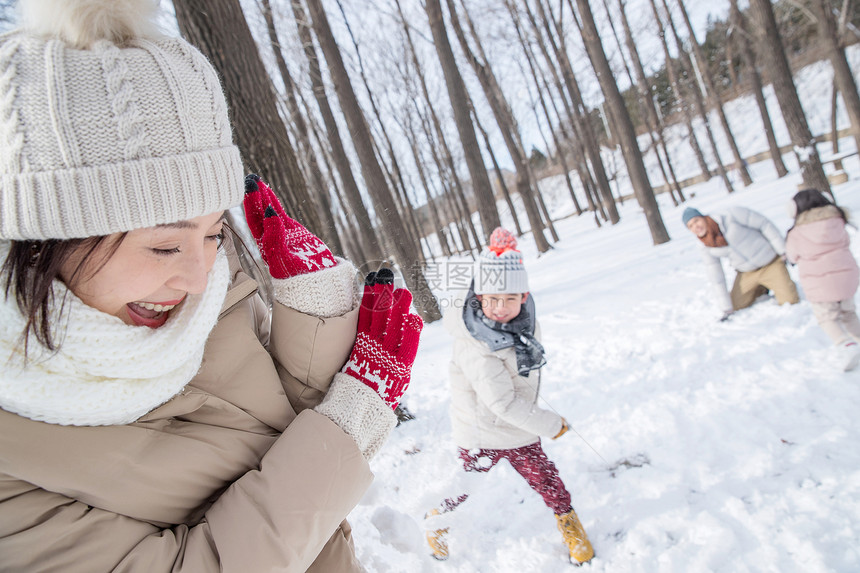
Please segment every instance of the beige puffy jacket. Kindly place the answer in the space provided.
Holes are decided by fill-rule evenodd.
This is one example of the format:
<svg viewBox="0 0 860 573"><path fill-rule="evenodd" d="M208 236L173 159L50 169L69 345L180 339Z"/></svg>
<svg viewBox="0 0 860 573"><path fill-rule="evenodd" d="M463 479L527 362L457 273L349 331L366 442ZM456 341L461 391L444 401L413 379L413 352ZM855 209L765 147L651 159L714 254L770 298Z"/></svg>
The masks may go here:
<svg viewBox="0 0 860 573"><path fill-rule="evenodd" d="M562 420L560 415L539 405L540 370L533 371L526 377L518 375L515 351L512 347L493 352L486 343L475 339L468 331L462 317L465 292L456 294L443 320L447 330L454 337L453 354L449 367L451 398L450 408L453 440L459 448L513 449L537 442L541 436L554 436L561 430ZM540 339L540 328L536 325L535 336Z"/></svg>
<svg viewBox="0 0 860 573"><path fill-rule="evenodd" d="M129 425L84 427L42 423L0 410L0 570L7 572L60 571L64 573L113 571L162 572L231 572L309 571L328 573L362 570L355 559L347 516L373 480L369 466L353 439L326 417L308 408L318 403L351 351L359 308L334 318L317 318L274 303L268 351L261 341L268 336L267 311L257 293L256 283L240 271L236 273L219 320L209 337L201 370L179 395Z"/></svg>

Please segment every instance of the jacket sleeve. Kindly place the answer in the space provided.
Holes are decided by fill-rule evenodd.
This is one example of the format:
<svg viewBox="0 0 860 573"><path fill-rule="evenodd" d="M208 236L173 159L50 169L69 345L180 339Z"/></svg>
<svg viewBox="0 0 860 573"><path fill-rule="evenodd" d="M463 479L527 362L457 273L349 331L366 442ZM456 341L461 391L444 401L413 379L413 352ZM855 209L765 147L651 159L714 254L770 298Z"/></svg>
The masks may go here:
<svg viewBox="0 0 860 573"><path fill-rule="evenodd" d="M505 366L502 359L495 354L491 353L482 355L469 365L467 375L475 379L474 388L479 400L497 416L506 422L523 430L541 436L554 436L560 431L562 423L561 416L551 411L543 409L516 392L511 375ZM527 380L538 385L538 374L534 372Z"/></svg>
<svg viewBox="0 0 860 573"><path fill-rule="evenodd" d="M4 571L61 571L72 573L108 571L155 572L187 572L306 571L369 486L372 476L366 461L350 438L325 417L310 411L300 414L262 458L259 467L239 477L215 500L200 522L193 526L180 525L169 528L99 509L17 480L4 482L0 527L0 564ZM39 555L38 565L33 562L33 555Z"/></svg>
<svg viewBox="0 0 860 573"><path fill-rule="evenodd" d="M354 344L359 310L354 267L346 261L339 259L336 267L287 279L273 279L274 300L272 307L271 335L269 341L269 352L275 360L289 400L297 412L316 406L328 390L334 376L346 362Z"/></svg>
<svg viewBox="0 0 860 573"><path fill-rule="evenodd" d="M714 289L714 293L723 312L730 312L733 308L726 282L725 274L720 257L712 255L707 248L701 247L703 260L705 264L707 276Z"/></svg>
<svg viewBox="0 0 860 573"><path fill-rule="evenodd" d="M770 244L777 255L781 255L785 254L785 245L783 237L781 233L771 221L759 213L742 207L735 207L731 209L731 215L736 219L738 223L746 227L759 231Z"/></svg>
<svg viewBox="0 0 860 573"><path fill-rule="evenodd" d="M269 350L274 359L289 400L297 412L312 408L330 419L355 441L364 456L369 459L378 451L397 422L396 415L373 390L358 380L340 371L348 359L354 344L359 310L356 271L349 262L339 258L335 267L282 280L273 280L274 302Z"/></svg>

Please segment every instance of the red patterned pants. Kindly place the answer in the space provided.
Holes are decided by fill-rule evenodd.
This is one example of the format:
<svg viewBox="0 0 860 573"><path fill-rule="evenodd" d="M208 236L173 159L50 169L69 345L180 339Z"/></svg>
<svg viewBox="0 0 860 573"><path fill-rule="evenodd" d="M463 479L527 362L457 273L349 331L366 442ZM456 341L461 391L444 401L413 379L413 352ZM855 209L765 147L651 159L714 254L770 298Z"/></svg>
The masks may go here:
<svg viewBox="0 0 860 573"><path fill-rule="evenodd" d="M539 442L515 449L478 449L469 450L458 448L459 456L463 463L465 472L489 472L501 459L507 459L515 470L524 478L531 488L539 494L547 506L556 514L564 514L571 510L571 497L560 477L556 466L549 460ZM468 493L455 498L446 499L442 505L442 512L451 511L467 499Z"/></svg>

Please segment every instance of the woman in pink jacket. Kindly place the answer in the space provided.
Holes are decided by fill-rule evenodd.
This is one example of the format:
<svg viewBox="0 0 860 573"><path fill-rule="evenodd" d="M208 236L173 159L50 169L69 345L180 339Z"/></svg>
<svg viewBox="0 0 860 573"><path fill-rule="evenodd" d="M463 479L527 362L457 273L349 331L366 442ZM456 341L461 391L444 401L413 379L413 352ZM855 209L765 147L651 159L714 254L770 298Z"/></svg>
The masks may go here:
<svg viewBox="0 0 860 573"><path fill-rule="evenodd" d="M860 322L855 310L854 296L860 281L860 268L849 248L850 240L845 228L847 220L845 212L816 190L802 190L795 195L788 205L789 214L795 218L795 225L787 232L786 253L789 261L798 265L800 274L800 282L810 303L820 326L841 350L841 366L847 371L855 368L860 360Z"/></svg>

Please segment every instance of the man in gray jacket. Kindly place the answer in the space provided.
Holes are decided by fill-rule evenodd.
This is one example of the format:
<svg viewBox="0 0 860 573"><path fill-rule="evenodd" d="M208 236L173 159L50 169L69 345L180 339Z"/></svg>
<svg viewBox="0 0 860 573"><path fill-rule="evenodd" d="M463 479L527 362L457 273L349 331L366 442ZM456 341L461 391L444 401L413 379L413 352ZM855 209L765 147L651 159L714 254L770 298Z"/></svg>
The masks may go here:
<svg viewBox="0 0 860 573"><path fill-rule="evenodd" d="M750 306L761 295L771 291L779 304L799 302L796 286L789 276L785 264L785 247L782 235L773 223L761 214L746 208L736 206L721 215L706 216L694 208L686 208L681 219L702 243L702 253L710 281L714 284L723 313L722 320L726 320L733 312ZM727 257L730 264L737 272L731 292L728 292L721 257Z"/></svg>

